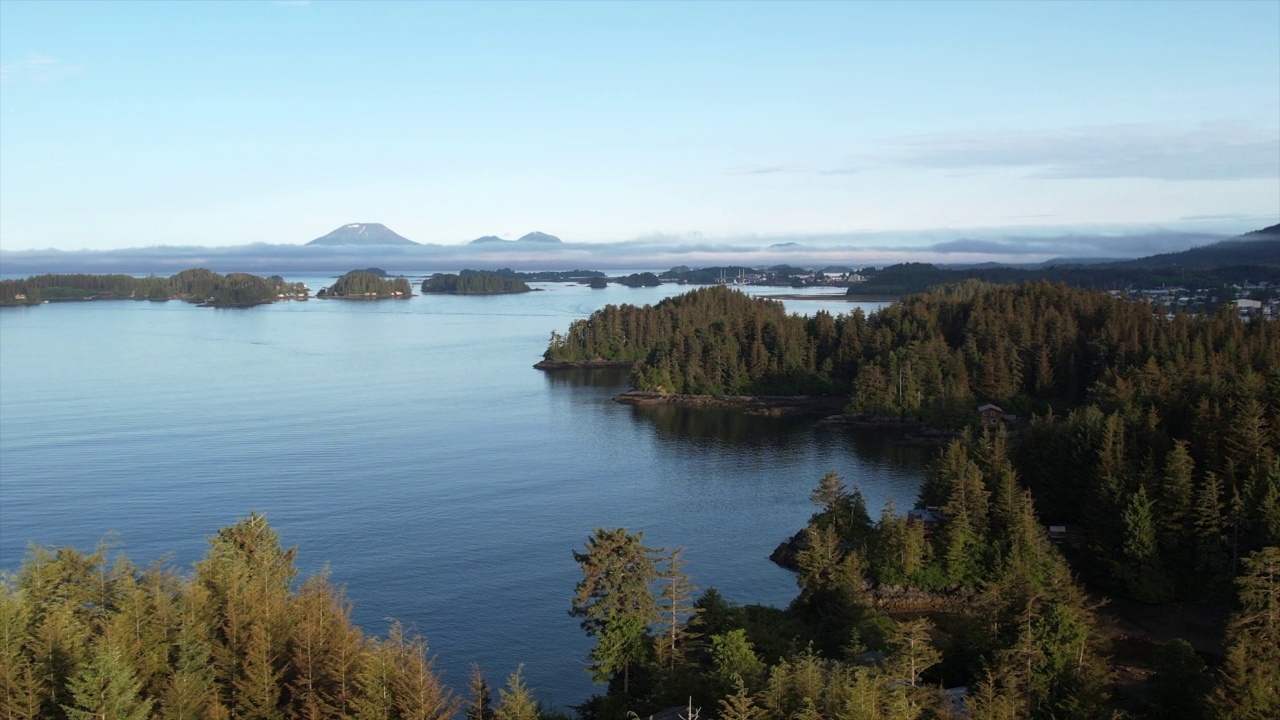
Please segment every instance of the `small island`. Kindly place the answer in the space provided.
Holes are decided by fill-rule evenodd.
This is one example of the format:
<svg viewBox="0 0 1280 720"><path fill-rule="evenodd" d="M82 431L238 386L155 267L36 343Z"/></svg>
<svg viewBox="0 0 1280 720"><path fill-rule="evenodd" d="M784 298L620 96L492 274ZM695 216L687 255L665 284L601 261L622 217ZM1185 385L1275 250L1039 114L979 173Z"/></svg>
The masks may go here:
<svg viewBox="0 0 1280 720"><path fill-rule="evenodd" d="M641 272L617 278L616 282L625 286L633 288L644 287L656 287L661 285L661 280L657 275L651 272Z"/></svg>
<svg viewBox="0 0 1280 720"><path fill-rule="evenodd" d="M450 274L438 273L424 280L421 287L423 294L489 295L525 293L533 290L524 281L516 278L505 277L493 272L464 270L459 274Z"/></svg>
<svg viewBox="0 0 1280 720"><path fill-rule="evenodd" d="M386 280L373 273L366 271L354 271L341 276L332 287L319 290L316 298L329 299L376 300L381 299L405 299L412 296L412 289L408 280L402 276L391 280Z"/></svg>

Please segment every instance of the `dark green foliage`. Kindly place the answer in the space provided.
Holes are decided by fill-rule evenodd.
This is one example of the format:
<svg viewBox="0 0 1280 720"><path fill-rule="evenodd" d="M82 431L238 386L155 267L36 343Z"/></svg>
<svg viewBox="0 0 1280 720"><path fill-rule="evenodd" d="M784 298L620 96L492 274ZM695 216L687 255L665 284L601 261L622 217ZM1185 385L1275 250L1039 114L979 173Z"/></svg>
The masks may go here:
<svg viewBox="0 0 1280 720"><path fill-rule="evenodd" d="M521 279L505 277L493 272L464 270L460 275L438 273L424 280L422 286L422 293L436 293L474 295L507 294L528 292L532 289Z"/></svg>
<svg viewBox="0 0 1280 720"><path fill-rule="evenodd" d="M174 298L217 306L249 306L273 301L280 297L306 297L306 289L302 283L290 283L278 276L265 278L243 273L231 273L224 276L202 268L183 270L169 278L154 276L139 278L126 275L52 274L34 276L21 280L0 280L0 305L30 303L45 301L107 299L164 300Z"/></svg>
<svg viewBox="0 0 1280 720"><path fill-rule="evenodd" d="M354 271L341 276L332 286L319 292L317 297L356 299L405 298L412 297L412 289L407 279L403 277L387 280L375 274L363 271Z"/></svg>
<svg viewBox="0 0 1280 720"><path fill-rule="evenodd" d="M589 279L593 277L604 277L604 273L600 271L575 269L567 271L546 271L518 272L508 268L501 268L493 272L504 278L518 279L527 282L577 282ZM475 271L463 270L463 274Z"/></svg>
<svg viewBox="0 0 1280 720"><path fill-rule="evenodd" d="M625 286L634 288L639 287L656 287L660 285L661 281L658 276L651 272L645 272L641 273L636 273L616 279L616 282Z"/></svg>
<svg viewBox="0 0 1280 720"><path fill-rule="evenodd" d="M1240 608L1232 617L1227 630L1227 653L1219 685L1212 699L1218 717L1233 720L1259 720L1280 716L1280 547L1265 547L1242 561L1243 571L1237 580Z"/></svg>
<svg viewBox="0 0 1280 720"><path fill-rule="evenodd" d="M995 266L949 269L923 263L907 263L888 266L879 271L863 270L867 280L850 289L850 295L901 295L924 292L939 285L960 283L969 280L1007 284L1031 282L1063 283L1076 287L1106 289L1133 287L1181 286L1211 288L1277 277L1280 272L1280 242L1273 234L1252 240L1229 240L1185 251L1125 261L1084 265L1065 264L1035 269Z"/></svg>
<svg viewBox="0 0 1280 720"><path fill-rule="evenodd" d="M1145 716L1154 719L1177 717L1186 720L1203 720L1206 716L1206 697L1212 685L1212 679L1205 664L1189 643L1178 637L1157 649L1153 665L1154 671Z"/></svg>
<svg viewBox="0 0 1280 720"><path fill-rule="evenodd" d="M597 528L587 542L585 552L574 551L573 555L582 570L583 578L578 584L570 615L581 618L581 627L597 640L597 647L592 651L589 671L597 682L608 681L616 676L621 678L623 695L629 694L632 667L646 665L652 660L653 652L649 626L661 620L651 586L659 576L654 553L658 550L642 545L643 533L630 534L623 528L611 529Z"/></svg>
<svg viewBox="0 0 1280 720"><path fill-rule="evenodd" d="M723 286L700 289L647 307L609 305L554 336L544 356L549 360L603 360L635 362L633 381L638 389L699 394L850 394L852 411L873 414L927 418L939 424L972 422L975 406L984 401L1003 403L1006 409L1047 411L1051 407L1072 408L1091 400L1109 411L1121 407L1142 408L1157 402L1155 435L1184 430L1197 401L1213 388L1203 377L1209 367L1269 377L1280 349L1280 329L1273 323L1244 324L1229 313L1201 320L1179 315L1170 321L1155 317L1148 307L1092 291L1049 285L991 286L972 282L901 300L867 318L858 312L834 317L821 311L810 318L786 314L780 302L746 296ZM1205 419L1206 431L1237 420L1257 435L1268 428L1274 408L1243 403ZM1219 439L1213 456L1236 461L1246 473L1260 474L1275 455ZM1239 387L1256 398L1269 383L1256 382ZM1213 365L1222 352L1236 352L1225 364ZM1211 378L1224 391L1231 376ZM1191 459L1201 468L1205 460L1192 450Z"/></svg>

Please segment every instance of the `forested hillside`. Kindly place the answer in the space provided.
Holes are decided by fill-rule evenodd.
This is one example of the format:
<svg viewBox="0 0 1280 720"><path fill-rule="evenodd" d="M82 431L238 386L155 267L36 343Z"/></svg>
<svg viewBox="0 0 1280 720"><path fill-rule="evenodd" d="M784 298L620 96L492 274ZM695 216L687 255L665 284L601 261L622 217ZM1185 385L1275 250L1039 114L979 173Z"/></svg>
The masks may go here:
<svg viewBox="0 0 1280 720"><path fill-rule="evenodd" d="M888 266L877 272L869 273L866 281L849 288L848 295L901 295L924 292L932 287L972 280L996 283L1046 282L1067 284L1074 287L1104 289L1149 288L1180 286L1195 288L1219 288L1229 285L1261 282L1280 283L1280 231L1273 225L1242 236L1182 251L1120 261L1082 264L1065 260L1060 263L1038 268L1025 268L994 265L964 268L947 268L925 263L905 263Z"/></svg>
<svg viewBox="0 0 1280 720"><path fill-rule="evenodd" d="M1239 606L1228 629L1226 661L1214 674L1185 642L1174 640L1155 649L1148 688L1120 713L1114 692L1114 647L1098 633L1093 608L1048 540L999 450L980 458L981 467L959 484L935 478L932 491L945 494L948 521L932 533L887 509L879 524L870 523L860 497L832 472L821 480L812 497L817 507L799 563L799 594L788 609L730 605L712 588L698 595L679 552L645 547L642 533L599 528L575 556L583 578L565 604L597 644L584 666L607 690L575 708L583 719L639 717L679 705L682 718L785 720L800 718L915 720L961 718L1181 718L1187 720L1273 717L1280 708L1280 549L1272 547L1240 559ZM351 606L323 575L297 582L294 549L284 549L263 516L254 514L209 538L210 549L189 577L161 564L143 569L101 547L91 553L35 548L16 575L0 575L0 717L63 719L321 718L446 720L464 710L468 720L532 720L565 716L542 711L518 670L496 694L477 669L464 696L442 686L422 637L410 636L394 621L384 637L369 636L350 622ZM886 583L913 583L928 577L962 594L949 612L895 611L880 591ZM1002 487L987 503L981 485Z"/></svg>
<svg viewBox="0 0 1280 720"><path fill-rule="evenodd" d="M1280 324L1243 321L1228 308L1211 317L1157 314L1148 305L1047 283L999 286L970 282L906 298L873 315L788 317L779 305L717 286L644 308L608 307L553 337L546 356L634 360L634 382L642 389L708 393L821 391L848 394L856 412L919 418L936 424L973 425L978 403L995 402L1024 415L1012 444L1002 429L961 435L939 456L919 497L917 520L908 521L890 506L873 524L859 495L828 475L813 498L822 508L799 541L800 596L788 613L806 615L815 647L824 658L841 657L846 637L883 651L915 641L946 678L976 687L968 709L977 717L1105 717L1114 710L1111 677L1119 660L1096 632L1092 611L1072 579L1073 571L1106 592L1154 604L1179 599L1230 607L1238 600L1247 610L1228 627L1228 652L1217 689L1189 645L1173 643L1139 663L1157 674L1138 714L1144 717L1268 717L1280 709L1280 576ZM916 640L887 641L868 605L893 587L919 592L935 623L915 627ZM821 664L826 692L870 692L849 689L839 664ZM1071 570L1046 538L1045 524L1062 525ZM844 716L830 706L813 717ZM767 686L754 702L775 701Z"/></svg>

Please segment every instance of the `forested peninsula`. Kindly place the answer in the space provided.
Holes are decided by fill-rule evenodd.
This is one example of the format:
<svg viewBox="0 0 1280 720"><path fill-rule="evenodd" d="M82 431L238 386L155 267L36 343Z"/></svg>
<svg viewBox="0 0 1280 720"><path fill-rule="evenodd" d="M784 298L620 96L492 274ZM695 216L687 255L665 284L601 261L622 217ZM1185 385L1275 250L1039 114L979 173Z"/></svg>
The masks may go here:
<svg viewBox="0 0 1280 720"><path fill-rule="evenodd" d="M182 271L168 278L153 275L141 278L120 274L44 274L17 280L0 280L0 305L31 305L49 302L123 299L162 301L174 299L216 307L243 307L290 299L305 300L310 292L304 283L289 283L279 276L261 277L244 273L230 273L225 276L201 267Z"/></svg>

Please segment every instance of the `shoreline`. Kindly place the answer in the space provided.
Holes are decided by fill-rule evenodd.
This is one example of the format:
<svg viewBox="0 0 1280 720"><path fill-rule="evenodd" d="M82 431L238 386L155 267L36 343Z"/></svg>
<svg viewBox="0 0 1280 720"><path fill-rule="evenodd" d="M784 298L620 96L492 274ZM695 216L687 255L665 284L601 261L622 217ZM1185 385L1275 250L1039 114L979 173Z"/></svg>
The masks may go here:
<svg viewBox="0 0 1280 720"><path fill-rule="evenodd" d="M534 364L533 368L546 371L577 369L628 369L634 366L634 361L612 361L600 359L592 360L554 361L544 359Z"/></svg>
<svg viewBox="0 0 1280 720"><path fill-rule="evenodd" d="M817 416L814 427L839 426L856 429L899 432L898 444L926 447L941 447L957 436L957 432L929 426L920 420L861 414L850 414L845 411L851 399L847 396L767 396L715 396L644 391L632 388L612 398L617 403L639 406L674 405L684 407L737 410L746 414L777 417ZM629 369L635 362L597 359L574 361L540 361L532 367L546 371L593 369Z"/></svg>
<svg viewBox="0 0 1280 720"><path fill-rule="evenodd" d="M632 389L613 398L615 402L639 406L648 405L677 405L687 407L722 408L742 411L749 414L779 417L814 414L825 415L842 410L849 402L846 396L713 396L650 392Z"/></svg>
<svg viewBox="0 0 1280 720"><path fill-rule="evenodd" d="M788 294L762 295L758 297L777 300L810 300L844 302L852 303L877 302L889 303L899 300L901 296L893 295L885 295L863 294L858 295L838 294Z"/></svg>

